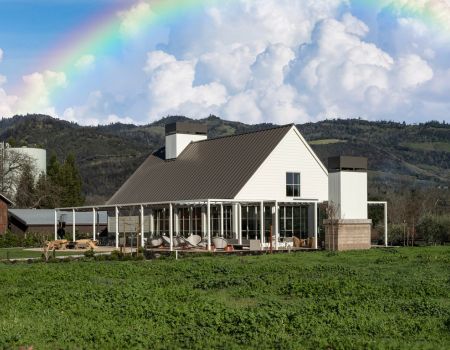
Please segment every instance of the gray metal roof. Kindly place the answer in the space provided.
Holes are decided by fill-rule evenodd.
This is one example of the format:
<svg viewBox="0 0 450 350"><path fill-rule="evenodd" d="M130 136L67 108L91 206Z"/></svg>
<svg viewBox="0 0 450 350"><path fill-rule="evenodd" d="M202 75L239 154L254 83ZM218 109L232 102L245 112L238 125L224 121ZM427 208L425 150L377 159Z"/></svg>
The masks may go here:
<svg viewBox="0 0 450 350"><path fill-rule="evenodd" d="M54 225L54 209L9 209L8 212L12 215L18 220L28 226L39 225ZM75 221L77 225L88 225L92 224L93 217L92 212L76 212ZM60 221L64 221L67 225L72 224L72 212L58 212L58 218ZM97 216L98 224L103 225L107 225L107 212L103 211L99 211Z"/></svg>
<svg viewBox="0 0 450 350"><path fill-rule="evenodd" d="M293 126L293 124L270 129L195 142L190 143L181 154L174 160L164 160L165 149L162 148L148 157L144 162L135 172L110 199L107 205L135 203L188 200L211 198L230 199L234 198L286 134Z"/></svg>

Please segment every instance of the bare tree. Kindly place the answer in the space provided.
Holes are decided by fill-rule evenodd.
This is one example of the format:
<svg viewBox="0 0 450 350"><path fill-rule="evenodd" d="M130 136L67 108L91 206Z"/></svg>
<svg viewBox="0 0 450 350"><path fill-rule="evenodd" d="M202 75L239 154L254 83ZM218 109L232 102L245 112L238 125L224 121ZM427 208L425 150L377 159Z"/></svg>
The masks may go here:
<svg viewBox="0 0 450 350"><path fill-rule="evenodd" d="M36 171L35 162L29 155L19 152L10 149L4 146L4 144L0 144L0 192L10 197L14 197L18 187L20 180L20 176L27 167L31 167L33 174Z"/></svg>
<svg viewBox="0 0 450 350"><path fill-rule="evenodd" d="M335 226L337 223L338 210L338 206L336 206L334 202L330 201L329 201L326 206L325 210L326 210L327 219L329 220L329 223L331 231L331 235L327 235L328 236L327 241L328 239L328 246L332 248L333 251L336 250L335 233ZM330 236L332 237L332 242L330 242Z"/></svg>

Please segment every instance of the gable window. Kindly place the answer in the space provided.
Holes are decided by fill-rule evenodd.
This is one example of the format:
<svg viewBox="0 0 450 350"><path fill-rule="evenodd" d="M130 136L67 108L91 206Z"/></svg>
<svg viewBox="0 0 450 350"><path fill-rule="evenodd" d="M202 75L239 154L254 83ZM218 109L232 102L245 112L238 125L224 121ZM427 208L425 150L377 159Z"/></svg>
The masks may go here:
<svg viewBox="0 0 450 350"><path fill-rule="evenodd" d="M300 197L300 173L288 172L286 174L286 196L291 197Z"/></svg>

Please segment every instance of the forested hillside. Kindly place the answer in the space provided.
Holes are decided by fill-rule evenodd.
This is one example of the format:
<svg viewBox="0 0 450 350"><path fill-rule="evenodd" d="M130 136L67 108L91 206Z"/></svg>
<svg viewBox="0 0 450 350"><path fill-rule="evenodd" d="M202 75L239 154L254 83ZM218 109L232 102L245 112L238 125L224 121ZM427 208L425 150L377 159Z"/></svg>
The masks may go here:
<svg viewBox="0 0 450 350"><path fill-rule="evenodd" d="M352 119L354 120L328 120L320 122L297 125L324 163L329 156L342 154L347 155L360 155L368 157L370 170L369 179L371 196L388 191L400 191L406 187L424 186L448 188L450 181L450 124L433 122L417 125L409 125L390 122L372 122ZM29 115L0 120L0 141L9 141L17 145L34 145L48 149L48 158L54 152L61 161L70 152L74 153L83 179L83 188L88 203L101 203L111 196L150 153L164 145L164 125L168 122L188 119L183 117L168 117L144 126L116 124L94 127L87 127L41 115ZM209 138L271 127L274 124L262 124L252 125L222 120L213 116L197 121L209 124Z"/></svg>

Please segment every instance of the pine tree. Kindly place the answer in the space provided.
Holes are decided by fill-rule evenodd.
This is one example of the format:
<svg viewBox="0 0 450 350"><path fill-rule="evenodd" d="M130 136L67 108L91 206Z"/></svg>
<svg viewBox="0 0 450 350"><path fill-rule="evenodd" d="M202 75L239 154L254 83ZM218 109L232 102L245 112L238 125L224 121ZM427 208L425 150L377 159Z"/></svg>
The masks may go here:
<svg viewBox="0 0 450 350"><path fill-rule="evenodd" d="M35 178L33 172L32 166L29 164L25 164L21 173L19 181L15 198L15 203L18 208L30 208L34 206L35 198Z"/></svg>

